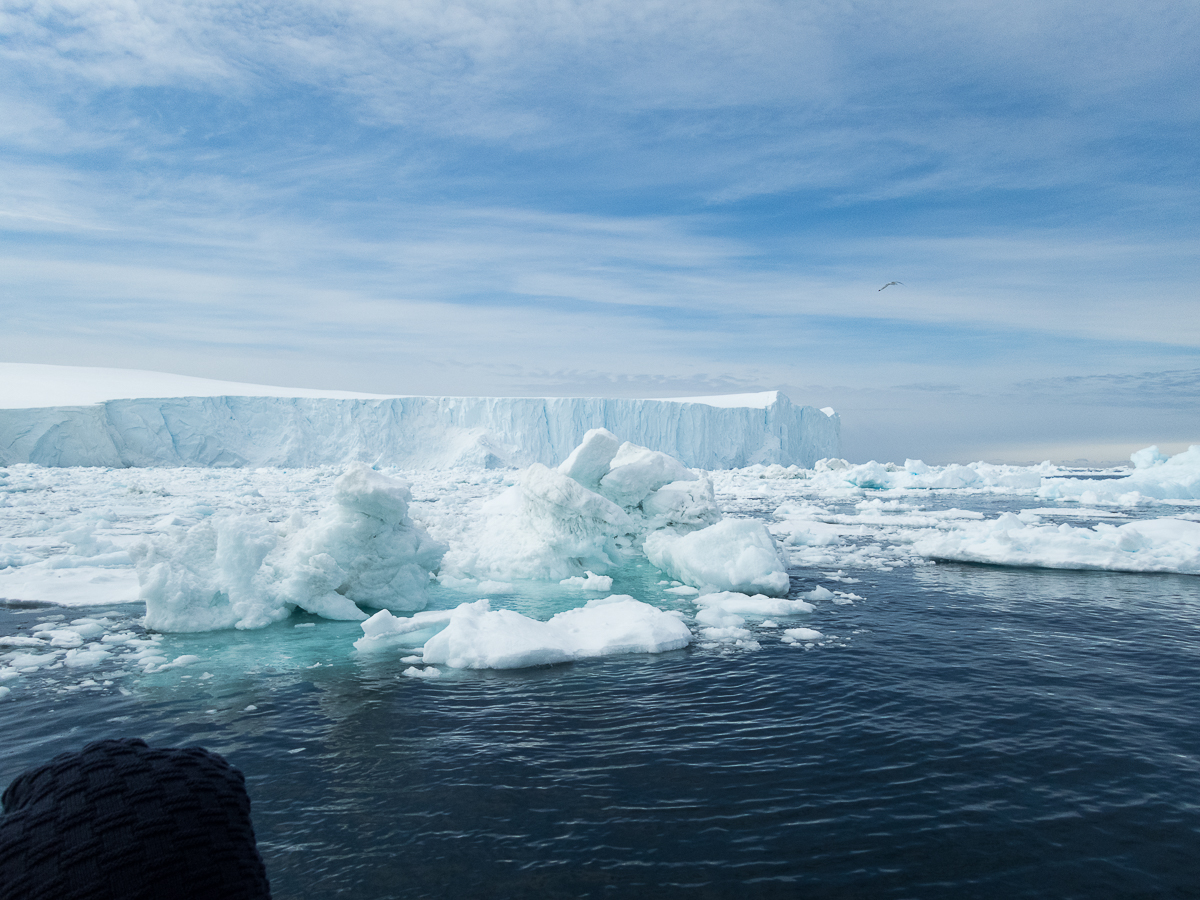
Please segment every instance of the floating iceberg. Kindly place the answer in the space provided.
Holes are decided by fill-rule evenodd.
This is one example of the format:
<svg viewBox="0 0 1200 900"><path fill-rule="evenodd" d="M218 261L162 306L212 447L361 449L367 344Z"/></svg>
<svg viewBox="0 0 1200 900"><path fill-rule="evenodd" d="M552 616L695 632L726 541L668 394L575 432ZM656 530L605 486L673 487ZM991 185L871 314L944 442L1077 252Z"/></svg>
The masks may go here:
<svg viewBox="0 0 1200 900"><path fill-rule="evenodd" d="M403 611L423 609L429 577L446 549L407 517L411 496L406 485L355 463L334 483L333 502L307 527L295 518L280 530L262 515L216 514L187 529L179 526L134 545L130 552L137 566L141 598L146 604L146 627L162 631L203 631L227 628L260 628L285 618L297 607L331 619L365 619L359 605Z"/></svg>
<svg viewBox="0 0 1200 900"><path fill-rule="evenodd" d="M610 591L614 580L608 576L598 575L590 571L586 571L584 576L576 576L559 581L560 585L587 591Z"/></svg>
<svg viewBox="0 0 1200 900"><path fill-rule="evenodd" d="M774 539L763 523L757 521L727 519L697 531L682 535L666 529L651 533L645 540L645 552L651 563L678 580L704 590L760 593L776 596L787 595L790 580Z"/></svg>
<svg viewBox="0 0 1200 900"><path fill-rule="evenodd" d="M1160 500L1200 500L1200 445L1192 445L1185 451L1168 459L1154 445L1130 455L1135 467L1132 473L1123 478L1096 480L1072 479L1056 479L1044 485L1037 495L1047 499L1072 499L1092 505L1102 503L1135 506L1149 498Z"/></svg>
<svg viewBox="0 0 1200 900"><path fill-rule="evenodd" d="M724 591L699 595L694 601L697 607L696 622L701 628L701 636L711 646L725 644L738 649L755 650L762 648L746 625L746 616L791 616L814 611L814 604L804 599L786 599L758 594L753 596L738 592ZM834 594L821 586L806 595L813 601L833 599Z"/></svg>
<svg viewBox="0 0 1200 900"><path fill-rule="evenodd" d="M946 532L931 533L914 540L913 549L928 558L1004 565L1067 569L1200 574L1200 523L1177 518L1162 518L1134 521L1119 526L1101 522L1089 528L1066 525L1044 525L1036 515L1007 513L995 519L982 522L963 523Z"/></svg>
<svg viewBox="0 0 1200 900"><path fill-rule="evenodd" d="M502 467L557 463L575 447L588 429L600 426L688 465L712 470L764 463L811 465L818 459L840 453L840 420L812 407L797 407L779 392L688 400L637 400L586 398L464 398L359 396L209 382L151 373L107 372L108 392L89 389L97 370L0 363L0 466L27 462L47 466L339 466L351 461L411 469L462 466ZM53 377L65 383L57 391L34 391L35 382ZM21 393L39 396L53 405L29 408ZM140 388L163 393L130 394Z"/></svg>
<svg viewBox="0 0 1200 900"><path fill-rule="evenodd" d="M1048 462L1035 466L1000 465L981 462L932 466L920 460L906 460L904 466L873 461L855 465L841 459L823 459L816 462L811 478L812 487L824 489L899 490L967 489L1035 490L1041 485L1043 477L1056 473L1059 469ZM780 471L775 477L790 477L786 471Z"/></svg>
<svg viewBox="0 0 1200 900"><path fill-rule="evenodd" d="M589 601L585 606L560 613L543 623L510 610L492 610L488 599L462 604L450 611L419 613L409 618L398 618L383 610L361 624L365 635L354 644L361 651L400 647L421 652L426 665L466 669L508 669L561 663L591 657L633 653L658 653L685 647L691 642L691 632L681 618L623 594Z"/></svg>
<svg viewBox="0 0 1200 900"><path fill-rule="evenodd" d="M166 632L265 627L299 609L330 619L365 620L364 607L400 612L424 609L430 576L436 569L443 586L474 586L479 592L512 591L514 580L550 581L587 590L611 590L612 579L603 573L634 559L643 540L656 563L697 586L786 594L789 579L764 525L748 522L721 523L710 482L665 454L619 440L605 429L593 429L557 470L535 462L521 473L517 484L487 502L457 530L451 552L408 517L411 493L406 485L356 462L333 483L332 501L307 525L298 512L280 526L261 513L209 512L190 528L167 521L158 535L139 542L120 554L135 561L148 627Z"/></svg>
<svg viewBox="0 0 1200 900"><path fill-rule="evenodd" d="M560 581L583 577L585 570L600 575L632 559L645 535L667 527L678 533L703 527L722 518L709 479L696 474L666 454L620 440L606 429L593 429L555 470L537 462L522 472L516 485L481 507L481 517L460 532L442 568L450 578L551 580Z"/></svg>
<svg viewBox="0 0 1200 900"><path fill-rule="evenodd" d="M518 484L482 506L480 518L463 529L446 558L444 570L453 577L508 580L515 579L559 581L591 571L601 574L619 565L630 556L636 527L628 513L613 502L555 470L536 463L521 474Z"/></svg>

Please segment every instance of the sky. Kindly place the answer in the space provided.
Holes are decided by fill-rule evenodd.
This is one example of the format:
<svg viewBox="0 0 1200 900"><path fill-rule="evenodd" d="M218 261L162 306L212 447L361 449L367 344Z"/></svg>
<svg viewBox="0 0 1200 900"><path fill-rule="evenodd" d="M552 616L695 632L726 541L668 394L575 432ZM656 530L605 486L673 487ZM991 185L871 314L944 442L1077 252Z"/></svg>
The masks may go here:
<svg viewBox="0 0 1200 900"><path fill-rule="evenodd" d="M1200 440L1200 4L1095 0L738 2L619 0L184 2L0 0L0 361L149 369L218 379L392 394L661 397L782 389L794 402L838 409L848 459L950 461L1119 460L1148 443L1174 452Z"/></svg>

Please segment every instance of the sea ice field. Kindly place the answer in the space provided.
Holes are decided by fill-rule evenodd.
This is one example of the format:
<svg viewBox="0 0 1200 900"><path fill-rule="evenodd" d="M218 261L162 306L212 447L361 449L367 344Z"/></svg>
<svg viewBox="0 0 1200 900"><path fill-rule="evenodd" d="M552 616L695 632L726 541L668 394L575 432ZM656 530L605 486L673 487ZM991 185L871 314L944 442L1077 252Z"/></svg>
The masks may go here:
<svg viewBox="0 0 1200 900"><path fill-rule="evenodd" d="M246 772L260 846L276 898L700 896L704 897L1200 897L1200 759L1200 446L1169 458L1148 447L1121 469L1036 466L815 463L701 470L597 428L555 465L408 470L360 463L296 468L52 468L20 463L0 470L0 782L62 751L102 737L137 736L164 746L203 745Z"/></svg>

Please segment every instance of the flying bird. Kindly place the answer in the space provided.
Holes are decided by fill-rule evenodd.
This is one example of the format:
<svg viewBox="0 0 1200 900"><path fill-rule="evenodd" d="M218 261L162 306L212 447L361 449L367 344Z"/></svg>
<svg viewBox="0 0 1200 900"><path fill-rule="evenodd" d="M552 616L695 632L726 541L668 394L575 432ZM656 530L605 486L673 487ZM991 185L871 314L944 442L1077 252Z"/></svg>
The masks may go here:
<svg viewBox="0 0 1200 900"><path fill-rule="evenodd" d="M894 281L890 281L878 290L881 291L887 288L886 287L893 285L903 285L903 282Z"/></svg>

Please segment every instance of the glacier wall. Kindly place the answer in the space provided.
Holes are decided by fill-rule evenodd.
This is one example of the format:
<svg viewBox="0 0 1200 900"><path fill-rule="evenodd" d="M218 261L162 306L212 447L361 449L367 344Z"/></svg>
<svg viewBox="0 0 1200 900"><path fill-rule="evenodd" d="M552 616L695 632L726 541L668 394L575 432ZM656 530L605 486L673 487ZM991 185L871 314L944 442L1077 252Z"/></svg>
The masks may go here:
<svg viewBox="0 0 1200 900"><path fill-rule="evenodd" d="M735 468L756 463L811 466L817 459L840 456L840 419L812 407L794 405L781 393L760 408L662 400L397 397L386 399L345 399L231 396L112 400L87 406L0 410L0 465L27 463L49 466L145 467L150 466L230 467L340 465L352 461L414 469L466 466L526 466L538 461L551 466L565 458L590 428L605 427L623 439L672 455L691 467L709 469Z"/></svg>

